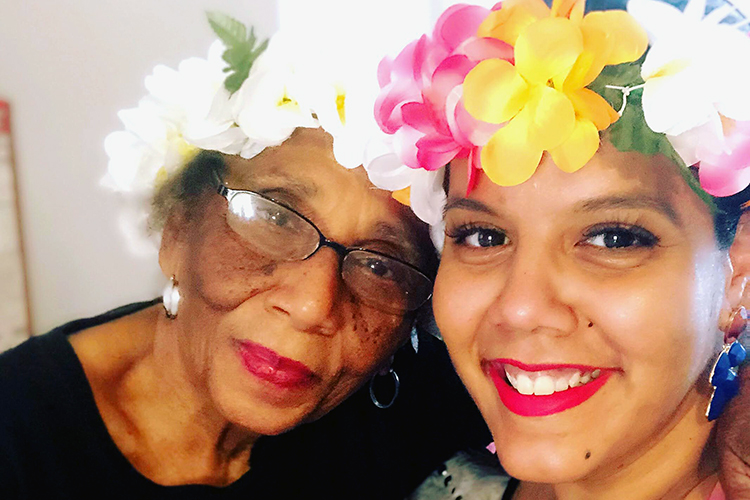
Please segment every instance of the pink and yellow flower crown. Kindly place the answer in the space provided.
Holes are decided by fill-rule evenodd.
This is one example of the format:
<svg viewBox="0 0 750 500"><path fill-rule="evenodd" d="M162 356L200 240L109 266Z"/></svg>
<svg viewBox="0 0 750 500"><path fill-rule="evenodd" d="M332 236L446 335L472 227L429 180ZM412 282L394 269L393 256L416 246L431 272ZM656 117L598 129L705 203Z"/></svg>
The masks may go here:
<svg viewBox="0 0 750 500"><path fill-rule="evenodd" d="M657 0L629 0L628 9L584 13L585 0L554 0L550 8L541 0L507 0L490 9L463 4L450 7L440 17L431 36L426 35L408 45L395 59L384 59L379 66L380 94L374 111L380 128L392 137L392 152L403 164L388 171L396 162L374 161L374 168L392 189L398 176L404 189L393 194L397 199L431 209L414 211L431 225L439 222L439 201L418 199L425 196L442 197L436 189L414 192L414 186L426 183L435 186L444 166L456 158L468 158L470 190L480 170L499 186L514 186L532 177L545 151L560 169L572 173L584 166L599 149L601 131L608 131L609 140L620 150L666 155L682 167L699 166L699 187L690 174L685 177L710 204L710 196L729 196L750 185L750 39L745 32L750 13L731 3L706 13L706 0L690 0L684 11Z"/></svg>

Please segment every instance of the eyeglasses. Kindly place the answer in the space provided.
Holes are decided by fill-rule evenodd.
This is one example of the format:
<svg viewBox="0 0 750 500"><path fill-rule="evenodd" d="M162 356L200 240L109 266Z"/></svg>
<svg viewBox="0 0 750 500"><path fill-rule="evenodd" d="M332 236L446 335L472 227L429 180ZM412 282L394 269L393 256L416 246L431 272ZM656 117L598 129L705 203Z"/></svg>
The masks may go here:
<svg viewBox="0 0 750 500"><path fill-rule="evenodd" d="M344 246L326 238L318 228L308 219L294 210L256 192L227 188L214 171L217 191L229 202L226 219L229 226L239 237L257 252L277 261L301 261L310 258L322 247L329 247L338 253L341 277L350 291L362 302L383 311L394 313L400 313L416 310L431 297L432 281L418 269L412 265L395 258L373 250Z"/></svg>

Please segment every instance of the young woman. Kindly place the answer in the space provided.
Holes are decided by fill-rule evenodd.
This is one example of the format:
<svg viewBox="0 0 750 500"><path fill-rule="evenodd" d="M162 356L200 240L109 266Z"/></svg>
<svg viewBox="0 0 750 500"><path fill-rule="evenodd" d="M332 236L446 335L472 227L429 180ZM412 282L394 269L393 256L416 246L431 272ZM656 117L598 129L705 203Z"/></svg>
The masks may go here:
<svg viewBox="0 0 750 500"><path fill-rule="evenodd" d="M503 3L492 10L455 5L439 21L432 38L424 38L381 67L383 90L376 113L384 130L410 140L399 156L418 176L440 178L447 191L443 206L445 241L434 294L435 316L458 372L491 429L501 465L513 479L503 498L526 499L722 499L717 448L712 438L716 419L737 390L737 368L745 354L737 339L746 327L747 282L750 277L750 231L739 223L750 181L750 100L748 88L750 40L742 30L748 23L731 4L707 13L705 2L692 0L684 11L651 0L631 0L627 11L584 12L583 2L555 1L551 8L532 0ZM453 481L451 494L471 499L473 492Z"/></svg>

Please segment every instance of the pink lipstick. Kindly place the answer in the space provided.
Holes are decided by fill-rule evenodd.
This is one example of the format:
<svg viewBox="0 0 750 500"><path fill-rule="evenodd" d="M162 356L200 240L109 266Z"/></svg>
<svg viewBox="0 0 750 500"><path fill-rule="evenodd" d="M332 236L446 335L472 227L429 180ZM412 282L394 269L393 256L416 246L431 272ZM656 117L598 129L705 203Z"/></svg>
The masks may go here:
<svg viewBox="0 0 750 500"><path fill-rule="evenodd" d="M282 389L298 389L306 387L312 384L316 377L310 369L302 363L279 355L274 351L252 341L238 341L236 344L238 353L245 368L253 375L263 380L271 383Z"/></svg>
<svg viewBox="0 0 750 500"><path fill-rule="evenodd" d="M502 403L512 412L520 416L545 416L555 414L577 406L585 402L601 389L615 370L610 368L605 368L582 365L560 364L541 364L531 365L508 359L496 359L483 362L483 369L492 379Z"/></svg>

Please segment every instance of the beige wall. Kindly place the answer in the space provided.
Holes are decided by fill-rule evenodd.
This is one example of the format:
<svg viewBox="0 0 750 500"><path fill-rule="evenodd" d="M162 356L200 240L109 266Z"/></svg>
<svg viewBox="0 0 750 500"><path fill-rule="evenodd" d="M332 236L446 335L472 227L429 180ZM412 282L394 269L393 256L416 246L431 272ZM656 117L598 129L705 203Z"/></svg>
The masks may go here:
<svg viewBox="0 0 750 500"><path fill-rule="evenodd" d="M393 52L431 27L447 0L0 0L0 97L13 103L13 122L34 327L35 333L42 333L62 322L99 313L128 302L156 297L165 282L154 259L138 258L129 252L117 226L118 206L113 195L98 186L108 161L102 146L107 133L122 128L115 112L135 105L146 92L142 81L157 63L175 67L180 60L193 56L204 56L213 37L202 12L208 8L223 11L253 25L262 36L272 34L280 23L286 29L300 29L368 42L381 53Z"/></svg>
<svg viewBox="0 0 750 500"><path fill-rule="evenodd" d="M108 162L102 146L106 134L121 127L115 113L122 108L133 107L144 94L143 79L158 62L174 67L180 60L192 56L204 56L213 37L202 13L208 8L223 11L254 24L263 35L273 33L277 23L276 2L264 0L0 0L0 95L13 103L13 124L35 332L39 334L67 320L89 315L132 301L156 297L164 282L154 261L136 258L127 251L116 226L117 211L111 195L97 186Z"/></svg>

